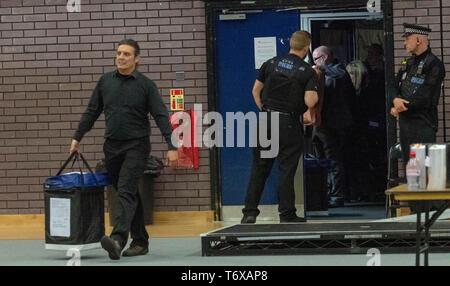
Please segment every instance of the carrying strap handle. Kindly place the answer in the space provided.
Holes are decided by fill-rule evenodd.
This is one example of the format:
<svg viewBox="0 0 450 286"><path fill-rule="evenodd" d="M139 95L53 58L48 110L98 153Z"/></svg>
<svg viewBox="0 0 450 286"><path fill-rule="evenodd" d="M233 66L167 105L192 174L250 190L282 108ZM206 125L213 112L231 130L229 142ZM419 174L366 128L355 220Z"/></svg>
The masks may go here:
<svg viewBox="0 0 450 286"><path fill-rule="evenodd" d="M87 168L91 174L95 174L94 173L89 165L81 153L79 153L80 156L84 164Z"/></svg>
<svg viewBox="0 0 450 286"><path fill-rule="evenodd" d="M88 163L85 159L81 153L79 153L80 156L84 164L92 175L95 181L97 186L99 185L97 178Z"/></svg>
<svg viewBox="0 0 450 286"><path fill-rule="evenodd" d="M73 152L65 162L62 167L61 167L56 175L56 176L60 175L63 170L65 169L68 164L73 158L77 153L78 152ZM75 162L75 159L72 165L72 168Z"/></svg>
<svg viewBox="0 0 450 286"><path fill-rule="evenodd" d="M89 171L93 176L96 182L96 185L98 185L98 181L94 173L86 160L82 154L83 153L73 152L65 162L61 168L59 170L57 174L57 176L61 174L61 172L65 169L69 162L73 159L72 168L76 161L78 157L74 155L78 154L82 160L84 165L86 166ZM84 178L83 173L81 169L81 166L79 166L81 175L82 184L84 185Z"/></svg>
<svg viewBox="0 0 450 286"><path fill-rule="evenodd" d="M84 184L85 186L84 179L83 171L80 164L80 160L78 160L78 156L75 156L72 164L72 168L73 170L73 166L77 160L78 162L78 166L80 173L81 185L84 186Z"/></svg>

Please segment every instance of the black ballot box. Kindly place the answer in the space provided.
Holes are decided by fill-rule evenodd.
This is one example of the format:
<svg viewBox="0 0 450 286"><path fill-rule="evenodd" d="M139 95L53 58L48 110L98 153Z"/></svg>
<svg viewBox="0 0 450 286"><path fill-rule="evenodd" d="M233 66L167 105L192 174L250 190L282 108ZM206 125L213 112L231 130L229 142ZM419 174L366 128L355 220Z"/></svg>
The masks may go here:
<svg viewBox="0 0 450 286"><path fill-rule="evenodd" d="M308 216L317 216L328 215L328 186L327 181L329 162L327 159L320 159L306 154L303 159L303 167L304 177L303 175L304 191L305 215Z"/></svg>
<svg viewBox="0 0 450 286"><path fill-rule="evenodd" d="M84 172L79 165L79 171L61 174L64 169L70 161L74 158L73 166L77 158L72 154L56 175L45 180L44 185L45 225L45 248L53 250L64 250L75 248L80 250L85 249L99 248L101 239L105 233L104 208L104 188L110 184L110 180L108 174L104 172L93 173L83 156L79 154L84 164L89 170L89 172Z"/></svg>
<svg viewBox="0 0 450 286"><path fill-rule="evenodd" d="M62 250L72 248L87 249L98 248L100 240L105 233L104 210L104 187L90 187L84 188L59 189L57 190L48 189L44 191L45 211L45 249Z"/></svg>

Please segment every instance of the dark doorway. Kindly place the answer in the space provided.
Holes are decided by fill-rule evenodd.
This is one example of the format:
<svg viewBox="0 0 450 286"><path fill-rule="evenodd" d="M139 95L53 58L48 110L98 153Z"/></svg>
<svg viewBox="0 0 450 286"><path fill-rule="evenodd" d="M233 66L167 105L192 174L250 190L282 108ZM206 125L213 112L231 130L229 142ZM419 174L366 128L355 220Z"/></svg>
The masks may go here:
<svg viewBox="0 0 450 286"><path fill-rule="evenodd" d="M358 35L371 30L379 31L381 47L386 47L386 67L388 76L383 84L391 81L392 57L393 42L392 35L392 4L386 6L383 0L383 13L367 15L366 0L328 0L320 1L320 5L315 1L304 1L300 8L297 1L282 0L278 1L265 0L260 2L247 1L243 2L231 1L216 1L206 2L207 26L208 84L208 111L220 111L223 105L218 90L219 68L221 64L217 62L218 53L217 44L218 29L217 14L235 14L227 17L237 20L243 14L258 14L268 9L277 12L297 10L300 16L300 28L312 32L313 38L312 49L323 43L334 46L338 57L345 65L356 59L364 60L367 56L369 43ZM344 206L348 208L341 211L337 209L330 209L329 216L334 216L334 213L342 213L335 216L341 219L375 219L384 217L383 205L381 205L381 198L369 197L362 200L353 200ZM227 178L223 176L221 160L224 150L214 147L211 151L211 166L212 204L216 212L216 218L221 219L224 203L228 199L223 197L224 189ZM374 194L370 189L376 181L384 185L387 177L384 170L380 170L379 180L373 176L355 176L364 187L357 187L358 191L362 189L367 193ZM380 139L370 141L386 146L386 123L384 110L381 119L368 120L366 127L383 131ZM380 154L368 151L362 157L368 160L370 155L385 161L386 147ZM307 26L301 16L308 15L322 15L329 14L330 16L318 18L311 17ZM343 31L342 37L334 37L333 30ZM236 183L245 185L247 180L235 180ZM375 168L373 164L363 164L371 170ZM380 169L388 167L386 162L380 165ZM372 150L366 146L366 150ZM345 15L341 18L339 14ZM364 209L368 210L366 215ZM382 97L386 97L383 92Z"/></svg>
<svg viewBox="0 0 450 286"><path fill-rule="evenodd" d="M310 30L313 36L312 50L323 45L328 46L333 51L335 59L347 67L349 73L353 73L352 68L357 65L363 65L365 73L363 80L358 83L354 81L357 93L353 103L353 117L354 123L349 133L346 143L345 159L346 183L345 203L343 207L328 209L328 218L346 219L383 218L385 214L384 209L387 172L387 149L385 103L384 57L384 32L382 18L367 18L363 15L347 13L340 18L338 14L321 17L313 18L309 21ZM372 63L373 52L380 54L377 66ZM328 179L329 189L331 189L332 180ZM318 213L323 216L324 212L310 212L305 213Z"/></svg>

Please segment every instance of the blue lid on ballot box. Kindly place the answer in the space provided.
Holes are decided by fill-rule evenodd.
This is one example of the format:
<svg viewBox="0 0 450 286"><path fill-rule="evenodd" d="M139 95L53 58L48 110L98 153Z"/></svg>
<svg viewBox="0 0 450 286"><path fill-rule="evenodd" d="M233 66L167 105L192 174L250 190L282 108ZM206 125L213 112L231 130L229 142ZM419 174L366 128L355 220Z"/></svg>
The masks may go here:
<svg viewBox="0 0 450 286"><path fill-rule="evenodd" d="M45 180L44 187L46 189L63 189L93 187L101 187L105 186L110 185L110 179L107 172L91 173L69 172L71 173L67 173L50 177Z"/></svg>

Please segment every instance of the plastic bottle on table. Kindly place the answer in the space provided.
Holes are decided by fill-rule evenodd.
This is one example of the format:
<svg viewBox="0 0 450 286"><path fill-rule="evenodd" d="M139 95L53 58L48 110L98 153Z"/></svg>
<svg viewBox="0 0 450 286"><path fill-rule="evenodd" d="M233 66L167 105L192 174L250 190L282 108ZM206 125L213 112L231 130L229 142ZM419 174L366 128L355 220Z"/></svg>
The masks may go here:
<svg viewBox="0 0 450 286"><path fill-rule="evenodd" d="M418 190L419 188L419 179L421 168L421 162L416 158L416 154L413 150L410 153L410 159L407 164L406 169L407 180L408 190L412 191L413 190Z"/></svg>

